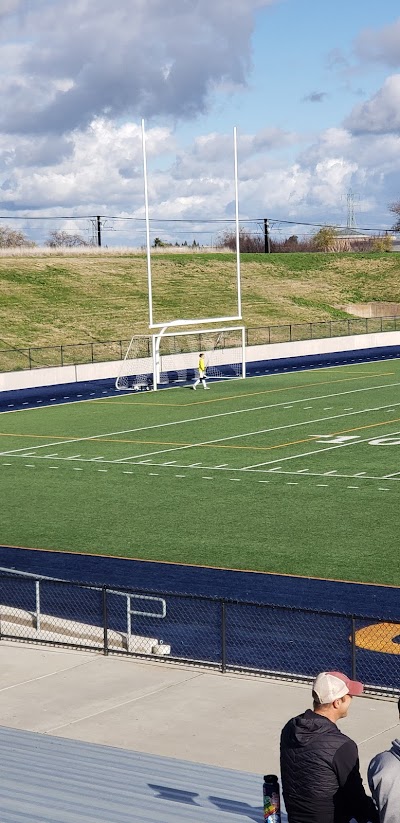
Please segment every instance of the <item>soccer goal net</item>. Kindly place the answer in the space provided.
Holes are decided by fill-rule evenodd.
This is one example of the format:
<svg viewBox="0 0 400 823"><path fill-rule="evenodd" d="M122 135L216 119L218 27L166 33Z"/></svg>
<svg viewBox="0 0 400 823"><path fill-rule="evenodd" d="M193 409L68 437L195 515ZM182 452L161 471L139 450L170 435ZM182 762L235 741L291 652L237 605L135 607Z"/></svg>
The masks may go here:
<svg viewBox="0 0 400 823"><path fill-rule="evenodd" d="M246 372L245 357L245 327L224 327L215 329L193 329L186 331L163 331L151 337L151 352L148 357L135 358L135 343L131 340L116 383L116 388L137 391L162 385L184 384L192 381L197 375L198 355L203 352L207 377L211 379L225 379L245 377Z"/></svg>
<svg viewBox="0 0 400 823"><path fill-rule="evenodd" d="M121 363L118 375L116 379L116 389L121 390L134 391L149 390L153 388L153 359L151 343L151 339L147 336L133 336L130 342L125 355Z"/></svg>

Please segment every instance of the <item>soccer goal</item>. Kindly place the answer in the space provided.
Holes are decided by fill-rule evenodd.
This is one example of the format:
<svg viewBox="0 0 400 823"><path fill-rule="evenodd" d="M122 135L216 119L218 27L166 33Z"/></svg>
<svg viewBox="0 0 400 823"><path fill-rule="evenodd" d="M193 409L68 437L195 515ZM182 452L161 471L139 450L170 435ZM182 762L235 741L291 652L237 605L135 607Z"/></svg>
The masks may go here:
<svg viewBox="0 0 400 823"><path fill-rule="evenodd" d="M196 376L199 353L203 353L208 377L216 379L245 378L246 371L245 326L226 326L218 328L198 328L187 330L172 331L167 330L178 323L166 326L156 335L152 335L154 390L159 385L174 383L188 383Z"/></svg>
<svg viewBox="0 0 400 823"><path fill-rule="evenodd" d="M128 348L116 381L116 389L124 391L145 391L168 385L184 385L191 382L197 374L197 366L200 351L204 354L207 377L211 379L245 378L246 374L245 326L226 326L218 328L210 328L170 331L170 325L149 338L149 354L144 357L138 356L139 351L137 338L133 338Z"/></svg>
<svg viewBox="0 0 400 823"><path fill-rule="evenodd" d="M151 344L151 339L147 336L133 336L121 364L115 385L116 389L123 391L141 391L153 389L153 360Z"/></svg>

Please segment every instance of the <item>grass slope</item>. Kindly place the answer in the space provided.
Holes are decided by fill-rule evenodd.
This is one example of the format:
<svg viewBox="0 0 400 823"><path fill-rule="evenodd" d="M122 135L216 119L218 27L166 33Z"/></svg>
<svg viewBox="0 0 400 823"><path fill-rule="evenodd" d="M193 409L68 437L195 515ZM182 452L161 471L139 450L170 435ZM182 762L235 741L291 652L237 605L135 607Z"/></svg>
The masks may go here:
<svg viewBox="0 0 400 823"><path fill-rule="evenodd" d="M0 348L53 345L104 340L127 339L134 333L148 333L148 311L146 259L144 254L119 254L111 252L104 254L0 256ZM400 255L395 253L353 254L321 254L242 255L242 298L244 323L248 326L319 321L348 316L338 307L349 302L387 301L400 302ZM236 255L203 253L174 254L153 254L152 263L154 290L154 320L224 314L236 313Z"/></svg>

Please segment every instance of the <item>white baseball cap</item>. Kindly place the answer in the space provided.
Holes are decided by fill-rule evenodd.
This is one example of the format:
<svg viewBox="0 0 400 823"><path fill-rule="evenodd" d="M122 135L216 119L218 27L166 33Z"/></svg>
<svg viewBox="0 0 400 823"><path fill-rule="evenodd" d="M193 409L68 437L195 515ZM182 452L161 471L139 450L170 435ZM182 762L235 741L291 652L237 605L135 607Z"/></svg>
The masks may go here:
<svg viewBox="0 0 400 823"><path fill-rule="evenodd" d="M358 696L362 694L364 688L362 683L358 681L354 681L350 679L343 673L335 671L329 672L321 672L316 678L313 684L313 691L321 704L328 704L348 694L352 696Z"/></svg>

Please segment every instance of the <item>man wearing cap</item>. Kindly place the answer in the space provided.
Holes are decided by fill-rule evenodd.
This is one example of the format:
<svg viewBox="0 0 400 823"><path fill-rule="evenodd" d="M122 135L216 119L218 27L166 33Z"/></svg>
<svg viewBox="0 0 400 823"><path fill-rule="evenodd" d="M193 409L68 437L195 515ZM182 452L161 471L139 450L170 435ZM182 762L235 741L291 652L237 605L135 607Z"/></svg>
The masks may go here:
<svg viewBox="0 0 400 823"><path fill-rule="evenodd" d="M370 789L379 811L379 815L380 823L398 823L400 816L400 739L395 739L392 743L390 750L385 751L376 755L370 762L368 770L368 780ZM399 720L400 718L400 698L398 704Z"/></svg>
<svg viewBox="0 0 400 823"><path fill-rule="evenodd" d="M312 688L313 708L290 720L281 731L281 774L283 795L289 823L348 823L353 818L359 823L379 823L379 817L372 799L366 795L360 775L357 744L338 729L336 722L346 716L353 696L363 694L363 684L352 680L340 672L323 672L317 676Z"/></svg>

